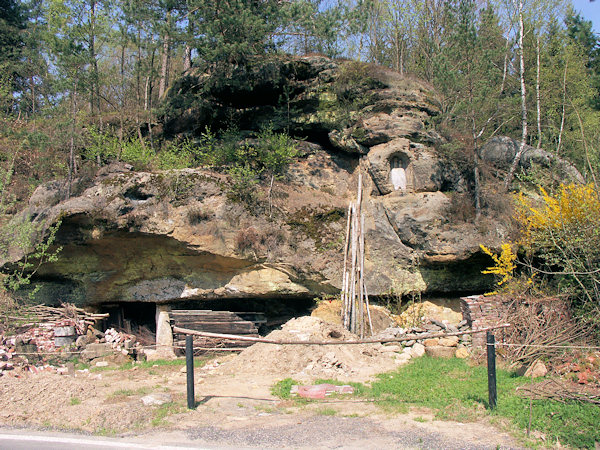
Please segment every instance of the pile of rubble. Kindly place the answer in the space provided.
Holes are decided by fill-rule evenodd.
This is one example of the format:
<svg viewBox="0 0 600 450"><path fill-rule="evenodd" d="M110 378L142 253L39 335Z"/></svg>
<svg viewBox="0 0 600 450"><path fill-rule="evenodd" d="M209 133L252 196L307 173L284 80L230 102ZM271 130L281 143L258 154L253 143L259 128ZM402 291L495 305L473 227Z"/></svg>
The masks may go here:
<svg viewBox="0 0 600 450"><path fill-rule="evenodd" d="M472 334L466 334L459 336L451 336L440 338L428 338L427 336L433 333L443 333L441 332L454 333L468 331L471 329L464 319L456 325L449 324L435 319L427 319L425 323L419 326L405 329L400 327L391 327L377 334L374 338L383 339L405 337L411 339L395 344L387 344L386 347L410 356L421 356L424 354L434 357L455 357L465 358L469 355L472 342Z"/></svg>
<svg viewBox="0 0 600 450"><path fill-rule="evenodd" d="M21 312L24 319L15 326L14 334L8 335L0 334L0 376L12 376L19 377L25 374L45 372L65 373L73 371L72 365L64 362L76 355L85 361L94 364L94 359L103 358L117 353L124 355L133 354L141 345L136 340L136 336L110 328L104 332L98 331L94 326L98 320L106 318L108 314L93 314L72 305L65 304L58 308L39 305L28 308Z"/></svg>

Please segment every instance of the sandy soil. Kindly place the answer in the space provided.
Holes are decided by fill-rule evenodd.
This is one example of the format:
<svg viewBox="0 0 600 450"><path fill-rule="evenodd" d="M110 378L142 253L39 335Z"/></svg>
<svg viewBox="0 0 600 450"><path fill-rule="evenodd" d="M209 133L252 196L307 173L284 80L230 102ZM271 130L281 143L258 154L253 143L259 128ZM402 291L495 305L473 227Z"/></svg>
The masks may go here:
<svg viewBox="0 0 600 450"><path fill-rule="evenodd" d="M270 390L274 383L289 376L308 382L321 378L336 378L341 380L368 381L374 374L397 368L397 361L379 345L357 346L289 346L277 348L265 344L254 346L237 355L220 356L195 369L197 410L189 411L185 408L186 376L184 366L159 366L61 375L50 373L31 374L22 378L0 377L0 426L29 426L107 434L170 433L171 437L184 434L187 439L207 445L261 447L328 448L339 445L378 448L396 443L396 447L480 448L517 447L515 440L486 423L457 423L436 421L428 410L415 410L408 414L387 414L371 403L352 398L317 401L304 405L291 401L283 401L271 395ZM292 320L281 329L271 334L272 338L295 336L299 339L320 337L331 339L330 334L344 336L344 331L333 325L311 317ZM174 401L161 407L143 405L140 398L151 393L169 393Z"/></svg>

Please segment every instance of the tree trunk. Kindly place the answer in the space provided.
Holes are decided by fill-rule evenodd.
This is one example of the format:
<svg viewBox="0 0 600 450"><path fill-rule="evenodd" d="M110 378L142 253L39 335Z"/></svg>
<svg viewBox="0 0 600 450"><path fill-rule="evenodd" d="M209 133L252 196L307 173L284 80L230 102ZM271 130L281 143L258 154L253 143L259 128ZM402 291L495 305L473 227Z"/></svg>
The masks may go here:
<svg viewBox="0 0 600 450"><path fill-rule="evenodd" d="M170 56L170 32L171 12L167 10L167 29L163 38L163 46L161 68L161 74L159 84L159 88L158 97L161 98L164 96L168 83L168 79Z"/></svg>
<svg viewBox="0 0 600 450"><path fill-rule="evenodd" d="M96 114L99 114L99 104L100 100L99 91L99 74L95 49L96 15L96 7L97 3L96 0L91 0L90 4L89 21L90 25L89 46L89 56L92 69L92 79L90 93L90 110L92 117Z"/></svg>
<svg viewBox="0 0 600 450"><path fill-rule="evenodd" d="M537 117L537 121L538 139L537 148L541 148L542 140L541 117L541 110L540 87L540 38L538 35L537 39L536 52L536 97Z"/></svg>
<svg viewBox="0 0 600 450"><path fill-rule="evenodd" d="M505 189L508 190L512 181L515 172L525 148L528 133L527 124L527 112L526 97L525 74L524 59L523 36L524 32L523 11L523 0L519 0L518 4L519 24L519 48L520 70L521 102L522 128L522 136L520 145L505 180Z"/></svg>
<svg viewBox="0 0 600 450"><path fill-rule="evenodd" d="M74 137L75 133L76 111L76 82L74 82L73 92L71 94L71 125L69 145L69 156L68 173L67 188L66 199L68 200L71 195L71 189L73 177L74 165Z"/></svg>
<svg viewBox="0 0 600 450"><path fill-rule="evenodd" d="M189 44L186 44L184 52L184 56L183 71L186 72L191 68L191 50L192 50Z"/></svg>
<svg viewBox="0 0 600 450"><path fill-rule="evenodd" d="M561 122L557 146L556 155L559 157L562 143L562 139L564 128L566 110L566 80L568 64L568 61L565 61L565 66L563 76L563 100L562 105Z"/></svg>

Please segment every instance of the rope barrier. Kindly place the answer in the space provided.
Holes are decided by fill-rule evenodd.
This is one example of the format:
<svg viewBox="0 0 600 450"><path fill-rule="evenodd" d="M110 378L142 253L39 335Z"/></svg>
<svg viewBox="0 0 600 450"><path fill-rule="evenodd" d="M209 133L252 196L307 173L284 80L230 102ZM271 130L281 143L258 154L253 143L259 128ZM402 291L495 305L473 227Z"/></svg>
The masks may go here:
<svg viewBox="0 0 600 450"><path fill-rule="evenodd" d="M396 338L372 339L360 339L347 341L333 340L328 341L322 340L311 341L311 340L304 341L292 340L275 340L264 338L258 338L227 334L204 332L177 327L173 327L173 332L189 335L223 339L228 340L281 345L349 345L378 343L397 342L402 342L420 339L442 338L446 337L480 333L502 328L510 327L510 324L495 325L497 326L459 332L443 332L418 335L412 334Z"/></svg>
<svg viewBox="0 0 600 450"><path fill-rule="evenodd" d="M534 344L522 344L504 343L500 343L496 342L495 344L485 344L489 346L494 345L499 346L522 347L527 347L550 348L555 348L576 349L585 349L600 350L600 346L588 346L566 345L556 345Z"/></svg>
<svg viewBox="0 0 600 450"><path fill-rule="evenodd" d="M66 351L44 352L11 352L9 353L15 356L32 355L51 355L56 356L67 355L80 354L84 352L81 350L79 351ZM205 348L207 347L194 347L194 350L215 351L241 351L245 349L244 347L229 348L213 347ZM141 349L141 350L157 348L185 349L185 346L171 346L159 344L154 344L150 345L131 348L134 349ZM100 357L107 356L113 354L112 352L101 355ZM117 351L117 349L113 349Z"/></svg>

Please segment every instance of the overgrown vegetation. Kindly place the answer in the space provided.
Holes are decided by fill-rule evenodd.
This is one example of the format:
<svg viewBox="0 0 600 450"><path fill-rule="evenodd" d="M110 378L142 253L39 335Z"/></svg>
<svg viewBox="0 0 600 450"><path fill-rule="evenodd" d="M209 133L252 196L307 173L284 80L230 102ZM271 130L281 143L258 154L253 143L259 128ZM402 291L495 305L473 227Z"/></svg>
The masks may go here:
<svg viewBox="0 0 600 450"><path fill-rule="evenodd" d="M515 242L503 244L499 255L482 246L483 251L492 257L494 264L483 272L498 276L499 292L519 296L527 294L541 296L557 296L569 302L572 312L583 323L596 325L599 311L600 277L597 266L600 261L600 199L598 191L593 185L560 185L553 193L540 188L541 195L536 199L520 194L517 199L518 209L516 220L520 228L520 235ZM518 265L521 270L516 272Z"/></svg>

